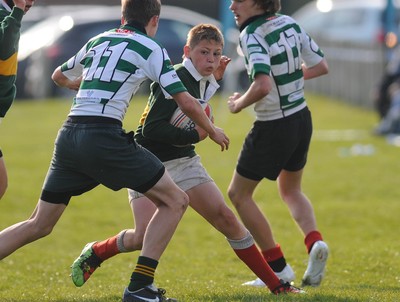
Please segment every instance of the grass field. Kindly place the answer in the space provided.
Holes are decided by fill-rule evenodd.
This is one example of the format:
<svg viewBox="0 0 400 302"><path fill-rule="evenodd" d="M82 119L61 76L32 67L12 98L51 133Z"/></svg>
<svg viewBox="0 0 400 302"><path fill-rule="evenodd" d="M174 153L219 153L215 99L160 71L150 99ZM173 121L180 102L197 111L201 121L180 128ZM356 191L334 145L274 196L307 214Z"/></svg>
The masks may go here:
<svg viewBox="0 0 400 302"><path fill-rule="evenodd" d="M400 197L399 173L400 169L399 148L387 143L386 138L376 137L370 134L377 121L375 113L346 105L320 96L309 95L309 105L313 113L315 130L308 163L304 178L304 190L313 202L319 226L331 250L325 279L319 288L307 288L307 294L302 296L272 296L267 290L243 287L241 283L255 277L236 257L223 237L189 208L160 263L156 276L157 285L166 288L169 295L185 302L282 301L321 301L334 302L373 301L400 301L400 241L397 232L399 227ZM104 302L119 301L135 264L139 252L121 255L104 263L87 284L81 288L75 288L69 277L69 267L87 242L103 239L133 225L126 191L113 192L101 186L82 196L74 198L51 235L19 250L0 262L0 302L18 301L31 302L55 301ZM40 102L16 102L0 127L0 145L5 156L9 174L9 189L0 203L0 229L29 217L38 199L51 156L55 136L69 109L70 101L44 101ZM231 148L225 152L220 152L219 147L208 140L197 147L204 164L225 194L244 137L252 123L251 111L235 115L229 114L224 100L213 103L216 124L224 128L231 140ZM256 197L269 217L277 240L282 246L288 261L296 272L296 284L299 284L307 264L307 258L303 238L277 194L276 184L265 181L257 190ZM145 100L132 104L128 111L124 127L134 130Z"/></svg>

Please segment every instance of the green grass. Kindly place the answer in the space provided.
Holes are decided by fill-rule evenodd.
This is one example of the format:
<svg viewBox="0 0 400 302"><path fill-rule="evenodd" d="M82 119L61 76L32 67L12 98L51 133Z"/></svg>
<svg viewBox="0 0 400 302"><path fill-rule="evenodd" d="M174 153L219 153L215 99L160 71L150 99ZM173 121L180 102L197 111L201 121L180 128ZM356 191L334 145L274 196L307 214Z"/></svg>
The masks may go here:
<svg viewBox="0 0 400 302"><path fill-rule="evenodd" d="M331 302L376 301L400 301L400 242L398 234L400 205L399 173L400 169L399 148L389 144L385 139L370 134L377 121L376 113L353 107L319 96L309 95L309 104L313 114L315 131L303 184L304 190L313 202L319 227L330 247L331 253L328 262L326 277L319 288L309 288L305 296L272 296L267 290L243 287L241 283L255 277L236 257L223 237L190 209L186 213L160 263L156 276L157 285L167 288L169 295L186 302L201 301L225 302L242 301L323 301ZM120 255L106 263L83 288L75 288L69 277L69 266L78 255L85 243L114 235L122 229L134 227L125 189L115 192L99 187L82 196L74 198L51 235L19 250L0 262L0 302L22 301L31 302L54 301L104 302L119 301L135 264L139 252ZM52 153L54 140L58 129L68 113L70 101L44 101L40 102L16 102L0 126L0 141L8 168L9 178L9 189L0 203L0 229L29 217L36 204ZM231 140L231 148L225 152L220 152L219 147L208 140L197 147L204 164L225 195L244 136L252 123L251 111L235 115L229 114L224 99L213 102L216 124L224 128ZM257 190L256 197L269 218L277 240L282 246L287 259L296 272L298 285L308 262L302 236L278 196L275 183L264 181ZM133 129L144 106L144 100L132 104L128 111L124 128ZM372 147L374 154L355 156L349 150L356 145Z"/></svg>

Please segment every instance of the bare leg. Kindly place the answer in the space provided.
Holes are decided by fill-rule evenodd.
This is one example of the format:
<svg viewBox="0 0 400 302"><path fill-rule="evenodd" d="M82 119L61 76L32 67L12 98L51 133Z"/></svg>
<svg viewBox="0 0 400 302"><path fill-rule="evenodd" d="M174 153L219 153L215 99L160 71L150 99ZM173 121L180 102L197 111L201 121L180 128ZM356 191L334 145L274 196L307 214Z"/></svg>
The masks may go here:
<svg viewBox="0 0 400 302"><path fill-rule="evenodd" d="M232 180L228 189L228 194L240 217L246 227L253 236L256 242L262 251L265 251L276 247L276 243L273 236L271 228L267 219L257 205L252 196L257 185L258 185L259 181L250 180L241 176L235 171Z"/></svg>
<svg viewBox="0 0 400 302"><path fill-rule="evenodd" d="M143 245L141 255L158 261L170 241L170 240L189 203L189 199L185 192L178 188L166 172L156 185L144 194L158 207L147 227L143 242Z"/></svg>
<svg viewBox="0 0 400 302"><path fill-rule="evenodd" d="M123 241L124 248L128 251L142 250L143 241L145 232L150 221L157 209L157 207L146 197L142 197L137 199L130 201L131 206L134 217L135 225L135 229L131 229L127 230L124 236Z"/></svg>
<svg viewBox="0 0 400 302"><path fill-rule="evenodd" d="M293 218L305 236L311 232L317 229L316 221L313 208L311 203L305 194L301 191L301 182L302 178L303 170L295 172L291 172L283 170L280 174L278 181L278 186L280 195L282 199L287 205L290 211Z"/></svg>
<svg viewBox="0 0 400 302"><path fill-rule="evenodd" d="M7 172L5 164L4 159L1 155L0 157L0 199L2 198L5 193L8 186L8 179Z"/></svg>
<svg viewBox="0 0 400 302"><path fill-rule="evenodd" d="M241 224L232 211L226 204L220 191L217 187L214 182L209 182L197 186L187 191L190 201L190 206L210 223L214 227L228 238L234 240L238 240L244 238L247 234L247 229Z"/></svg>
<svg viewBox="0 0 400 302"><path fill-rule="evenodd" d="M256 246L254 242L253 238L249 232L238 219L230 208L226 204L220 191L213 181L196 186L187 192L190 198L190 205L212 225L223 234L225 235L230 245L237 256L266 284L272 292L281 285L280 281L268 264Z"/></svg>
<svg viewBox="0 0 400 302"><path fill-rule="evenodd" d="M29 219L15 224L7 228L0 232L0 259L4 258L23 246L37 240L50 234L53 228L61 216L67 206L63 204L52 204L39 200L39 201L33 213Z"/></svg>

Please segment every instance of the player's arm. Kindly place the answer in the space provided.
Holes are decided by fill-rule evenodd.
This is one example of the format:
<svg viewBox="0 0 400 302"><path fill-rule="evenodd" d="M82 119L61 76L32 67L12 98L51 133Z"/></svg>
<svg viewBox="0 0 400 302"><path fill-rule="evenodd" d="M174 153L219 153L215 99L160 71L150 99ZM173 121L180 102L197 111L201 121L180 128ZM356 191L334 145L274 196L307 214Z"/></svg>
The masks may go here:
<svg viewBox="0 0 400 302"><path fill-rule="evenodd" d="M160 89L158 83L153 83L152 88L152 98L147 106L148 110L146 117L143 122L142 129L142 135L149 139L166 144L177 145L186 145L196 143L199 141L199 133L195 130L187 131L183 129L173 126L170 122L171 117L177 108L176 102L172 99L166 99Z"/></svg>
<svg viewBox="0 0 400 302"><path fill-rule="evenodd" d="M243 109L255 103L266 96L270 92L272 88L272 83L270 78L267 74L261 73L257 73L253 81L247 91L242 95L236 92L228 98L228 104L229 110L233 113L238 113Z"/></svg>
<svg viewBox="0 0 400 302"><path fill-rule="evenodd" d="M301 41L302 46L300 50L302 61L303 62L301 68L302 68L304 80L306 80L321 76L328 73L328 64L324 56L324 54L315 41L299 26L300 30L299 37Z"/></svg>
<svg viewBox="0 0 400 302"><path fill-rule="evenodd" d="M5 16L3 20L0 23L0 59L5 61L15 54L17 50L17 44L19 40L20 36L20 31L22 18L24 13L22 9L16 8L11 11L9 15Z"/></svg>
<svg viewBox="0 0 400 302"><path fill-rule="evenodd" d="M61 69L61 66L60 66L56 68L52 75L52 79L55 83L58 86L66 88L77 91L79 88L81 81L81 77L71 80L64 75Z"/></svg>
<svg viewBox="0 0 400 302"><path fill-rule="evenodd" d="M217 127L213 125L213 124L204 112L202 107L197 100L193 97L187 92L182 92L172 95L172 96L182 111L200 127L204 129L208 133L210 138L215 142L221 146L222 151L229 148L229 139L224 133L223 129Z"/></svg>
<svg viewBox="0 0 400 302"><path fill-rule="evenodd" d="M302 64L303 75L305 80L306 80L318 77L328 73L329 67L328 69L328 64L325 58L324 58L317 64L313 66L309 67L308 67L304 64Z"/></svg>
<svg viewBox="0 0 400 302"><path fill-rule="evenodd" d="M83 65L79 63L86 52L86 45L84 45L75 56L71 57L68 61L64 63L60 66L56 68L51 77L54 82L58 86L70 89L75 91L79 90L80 85L82 81Z"/></svg>

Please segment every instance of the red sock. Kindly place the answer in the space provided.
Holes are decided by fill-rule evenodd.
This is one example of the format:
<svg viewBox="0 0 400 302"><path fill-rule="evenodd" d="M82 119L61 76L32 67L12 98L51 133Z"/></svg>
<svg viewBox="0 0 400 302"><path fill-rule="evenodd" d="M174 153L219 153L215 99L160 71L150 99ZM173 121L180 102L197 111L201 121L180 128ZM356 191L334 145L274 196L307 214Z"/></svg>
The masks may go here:
<svg viewBox="0 0 400 302"><path fill-rule="evenodd" d="M253 245L247 248L243 249L234 249L235 252L240 259L268 286L272 293L272 291L281 285L280 281L263 257L254 243Z"/></svg>
<svg viewBox="0 0 400 302"><path fill-rule="evenodd" d="M115 255L120 253L120 252L117 245L117 239L118 235L117 235L100 242L98 242L93 245L93 249L96 255L103 261Z"/></svg>
<svg viewBox="0 0 400 302"><path fill-rule="evenodd" d="M262 253L264 257L267 262L271 262L279 259L284 257L283 253L279 244L276 244L276 247L262 252Z"/></svg>
<svg viewBox="0 0 400 302"><path fill-rule="evenodd" d="M304 242L306 246L308 254L309 252L310 254L311 249L313 245L316 241L323 241L322 235L317 231L311 231L305 238Z"/></svg>

